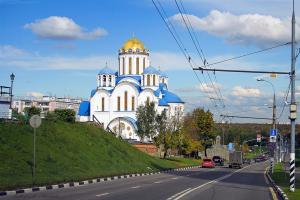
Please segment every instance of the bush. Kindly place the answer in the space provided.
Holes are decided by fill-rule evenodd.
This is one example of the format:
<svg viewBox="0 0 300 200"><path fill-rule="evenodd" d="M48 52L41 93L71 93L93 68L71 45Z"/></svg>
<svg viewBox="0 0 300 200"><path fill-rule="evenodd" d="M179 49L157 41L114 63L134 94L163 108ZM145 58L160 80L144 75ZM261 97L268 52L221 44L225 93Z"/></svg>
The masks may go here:
<svg viewBox="0 0 300 200"><path fill-rule="evenodd" d="M41 109L36 107L27 107L24 109L25 117L26 119L30 119L32 117L30 116L36 115L40 115L41 111Z"/></svg>
<svg viewBox="0 0 300 200"><path fill-rule="evenodd" d="M76 114L74 110L68 109L55 109L54 113L57 119L61 120L62 121L74 123L75 121L75 114Z"/></svg>

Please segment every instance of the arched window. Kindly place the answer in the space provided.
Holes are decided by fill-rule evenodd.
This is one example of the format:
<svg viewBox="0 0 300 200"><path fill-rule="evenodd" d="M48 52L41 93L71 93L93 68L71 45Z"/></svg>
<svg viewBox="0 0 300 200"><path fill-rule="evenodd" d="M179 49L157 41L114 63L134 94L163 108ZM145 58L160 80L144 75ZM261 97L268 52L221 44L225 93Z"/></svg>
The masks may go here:
<svg viewBox="0 0 300 200"><path fill-rule="evenodd" d="M165 81L163 77L162 79L162 83L165 83Z"/></svg>
<svg viewBox="0 0 300 200"><path fill-rule="evenodd" d="M150 75L148 73L147 78L147 86L150 86Z"/></svg>
<svg viewBox="0 0 300 200"><path fill-rule="evenodd" d="M153 77L153 85L156 85L156 78L154 74Z"/></svg>
<svg viewBox="0 0 300 200"><path fill-rule="evenodd" d="M104 97L102 97L102 101L101 105L102 107L102 111L105 111L105 101Z"/></svg>
<svg viewBox="0 0 300 200"><path fill-rule="evenodd" d="M135 98L136 97L132 96L132 111L136 110L135 109Z"/></svg>
<svg viewBox="0 0 300 200"><path fill-rule="evenodd" d="M136 74L139 74L139 58L137 56L136 61Z"/></svg>
<svg viewBox="0 0 300 200"><path fill-rule="evenodd" d="M122 64L123 74L125 74L125 58L123 56L122 60Z"/></svg>
<svg viewBox="0 0 300 200"><path fill-rule="evenodd" d="M129 74L132 74L132 58L130 56L129 61Z"/></svg>
<svg viewBox="0 0 300 200"><path fill-rule="evenodd" d="M144 57L143 59L143 69L145 69L146 63L146 61Z"/></svg>
<svg viewBox="0 0 300 200"><path fill-rule="evenodd" d="M106 87L106 75L103 75L103 86Z"/></svg>
<svg viewBox="0 0 300 200"><path fill-rule="evenodd" d="M147 97L147 101L146 101L148 105L150 102L150 97Z"/></svg>
<svg viewBox="0 0 300 200"><path fill-rule="evenodd" d="M120 111L120 96L118 96L117 99L117 110Z"/></svg>
<svg viewBox="0 0 300 200"><path fill-rule="evenodd" d="M128 109L128 103L127 101L128 97L127 99L128 95L128 93L129 92L125 91L124 96L124 110L127 111Z"/></svg>
<svg viewBox="0 0 300 200"><path fill-rule="evenodd" d="M108 77L109 81L109 85L108 86L110 87L112 82L112 78L111 75L108 76L109 78Z"/></svg>

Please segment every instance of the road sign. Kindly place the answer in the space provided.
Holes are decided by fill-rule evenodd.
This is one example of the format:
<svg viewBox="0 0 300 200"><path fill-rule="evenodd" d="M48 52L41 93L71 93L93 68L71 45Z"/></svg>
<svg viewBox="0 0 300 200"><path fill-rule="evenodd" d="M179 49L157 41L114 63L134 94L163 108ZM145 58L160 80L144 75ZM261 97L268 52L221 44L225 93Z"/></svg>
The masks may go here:
<svg viewBox="0 0 300 200"><path fill-rule="evenodd" d="M270 129L270 136L276 136L277 134L277 129Z"/></svg>
<svg viewBox="0 0 300 200"><path fill-rule="evenodd" d="M270 136L270 142L272 143L276 143L276 136Z"/></svg>
<svg viewBox="0 0 300 200"><path fill-rule="evenodd" d="M30 122L29 120L31 127L36 128L38 128L41 124L41 119L39 115L34 115L30 118Z"/></svg>
<svg viewBox="0 0 300 200"><path fill-rule="evenodd" d="M257 142L261 142L261 134L257 134Z"/></svg>

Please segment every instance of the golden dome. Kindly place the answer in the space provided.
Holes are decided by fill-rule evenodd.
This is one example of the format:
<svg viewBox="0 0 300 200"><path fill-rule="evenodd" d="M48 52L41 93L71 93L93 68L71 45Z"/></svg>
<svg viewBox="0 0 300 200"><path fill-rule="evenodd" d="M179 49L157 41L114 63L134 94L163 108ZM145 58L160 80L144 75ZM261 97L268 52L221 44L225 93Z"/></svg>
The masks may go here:
<svg viewBox="0 0 300 200"><path fill-rule="evenodd" d="M139 51L144 51L145 49L144 44L138 39L134 37L135 38L132 38L126 41L121 49L125 51L128 51L130 49L133 51L137 51L135 50L139 49Z"/></svg>

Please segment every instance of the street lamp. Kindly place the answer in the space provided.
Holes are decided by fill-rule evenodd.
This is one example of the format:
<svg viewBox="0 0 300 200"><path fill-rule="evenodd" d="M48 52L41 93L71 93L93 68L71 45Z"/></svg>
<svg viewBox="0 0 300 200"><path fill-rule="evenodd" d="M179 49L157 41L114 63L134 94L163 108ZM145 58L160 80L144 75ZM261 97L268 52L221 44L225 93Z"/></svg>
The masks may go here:
<svg viewBox="0 0 300 200"><path fill-rule="evenodd" d="M11 82L10 93L10 109L12 109L12 95L13 97L12 93L13 87L13 83L15 76L13 73L10 75Z"/></svg>

